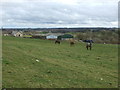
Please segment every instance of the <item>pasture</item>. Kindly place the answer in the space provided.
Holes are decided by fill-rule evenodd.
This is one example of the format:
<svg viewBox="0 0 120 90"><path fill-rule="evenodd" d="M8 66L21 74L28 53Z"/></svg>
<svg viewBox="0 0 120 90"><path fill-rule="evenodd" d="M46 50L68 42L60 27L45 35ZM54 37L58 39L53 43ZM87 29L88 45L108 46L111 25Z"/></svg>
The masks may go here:
<svg viewBox="0 0 120 90"><path fill-rule="evenodd" d="M3 88L113 88L118 87L118 47L117 45L107 44L93 44L93 47L91 51L86 49L85 47L85 43L77 42L74 46L70 46L68 42L63 41L60 45L58 44L54 44L54 41L46 40L35 39L25 38L20 38L5 36L7 37L3 37L3 42L2 40L3 45L2 49L3 59L2 63L3 69L2 67L3 74L2 72L3 76L2 84Z"/></svg>

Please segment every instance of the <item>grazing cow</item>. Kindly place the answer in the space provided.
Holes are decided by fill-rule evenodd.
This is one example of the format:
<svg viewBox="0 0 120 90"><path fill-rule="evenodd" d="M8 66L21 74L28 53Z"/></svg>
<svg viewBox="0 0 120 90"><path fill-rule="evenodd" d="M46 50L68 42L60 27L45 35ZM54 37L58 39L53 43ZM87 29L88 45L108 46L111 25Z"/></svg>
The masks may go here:
<svg viewBox="0 0 120 90"><path fill-rule="evenodd" d="M92 48L92 43L91 42L87 42L86 47L88 51L89 47L91 51Z"/></svg>
<svg viewBox="0 0 120 90"><path fill-rule="evenodd" d="M70 42L70 46L72 46L76 43L73 41L72 41Z"/></svg>
<svg viewBox="0 0 120 90"><path fill-rule="evenodd" d="M56 43L60 44L60 42L61 41L57 40L55 41L55 45Z"/></svg>

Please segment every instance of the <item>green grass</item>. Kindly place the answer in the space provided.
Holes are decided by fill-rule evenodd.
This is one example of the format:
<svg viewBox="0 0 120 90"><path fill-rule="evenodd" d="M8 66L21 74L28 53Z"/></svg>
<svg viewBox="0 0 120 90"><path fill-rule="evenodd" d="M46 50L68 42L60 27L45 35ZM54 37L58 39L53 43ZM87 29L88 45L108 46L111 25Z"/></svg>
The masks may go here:
<svg viewBox="0 0 120 90"><path fill-rule="evenodd" d="M112 88L117 87L118 83L118 47L117 45L105 44L107 45L99 44L94 44L92 50L86 50L85 45L84 43L76 43L75 46L71 47L68 42L62 42L61 45L56 45L55 46L54 41L35 39L25 38L7 37L3 37L3 52L2 50L3 56L3 88ZM36 60L40 60L37 63Z"/></svg>
<svg viewBox="0 0 120 90"><path fill-rule="evenodd" d="M28 38L32 37L32 35L23 35L23 37Z"/></svg>

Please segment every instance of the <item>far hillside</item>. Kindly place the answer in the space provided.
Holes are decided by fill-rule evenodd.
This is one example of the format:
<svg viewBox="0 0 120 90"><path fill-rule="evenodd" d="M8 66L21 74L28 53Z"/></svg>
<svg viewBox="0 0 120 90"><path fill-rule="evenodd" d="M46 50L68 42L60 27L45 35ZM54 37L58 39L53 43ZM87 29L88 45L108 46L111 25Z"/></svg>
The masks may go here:
<svg viewBox="0 0 120 90"><path fill-rule="evenodd" d="M120 40L117 39L119 39L118 36L119 38L118 30L113 31L107 30L95 31L89 30L85 32L80 32L74 33L76 32L71 32L69 33L75 36L75 39L80 40L87 40L91 39L92 40L96 43L100 43L113 44L120 44Z"/></svg>
<svg viewBox="0 0 120 90"><path fill-rule="evenodd" d="M75 40L90 40L90 39L94 41L95 43L99 43L114 44L120 44L120 40L118 40L119 32L120 31L116 28L50 28L38 29L40 28L36 29L30 29L26 30L28 29L24 29L20 28L22 29L14 29L17 31L22 31L25 37L32 37L33 34L33 36L36 35L42 35L47 36L48 33L49 35L49 33L54 35L55 34L59 33L60 34L69 34L73 35ZM7 34L11 35L11 33L15 30L13 29L3 29L3 34L4 34L8 35Z"/></svg>

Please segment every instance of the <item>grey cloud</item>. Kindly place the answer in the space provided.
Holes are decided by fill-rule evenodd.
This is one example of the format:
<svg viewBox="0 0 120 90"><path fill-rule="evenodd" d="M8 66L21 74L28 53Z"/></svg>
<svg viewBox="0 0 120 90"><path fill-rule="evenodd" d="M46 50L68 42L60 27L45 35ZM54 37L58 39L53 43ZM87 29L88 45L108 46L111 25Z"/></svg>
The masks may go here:
<svg viewBox="0 0 120 90"><path fill-rule="evenodd" d="M20 26L25 25L31 27L31 25L34 26L38 25L39 28L39 25L44 26L49 25L47 26L51 26L52 23L52 26L56 25L60 26L69 25L76 25L76 24L80 26L81 25L85 26L89 25L98 26L104 25L109 26L111 25L110 22L117 21L117 8L116 4L111 4L104 3L99 5L95 5L91 3L79 3L79 2L75 5L66 5L61 3L55 2L26 2L20 3L16 2L8 3L10 2L6 2L2 4L3 18L3 25L6 26L13 26L15 25Z"/></svg>

